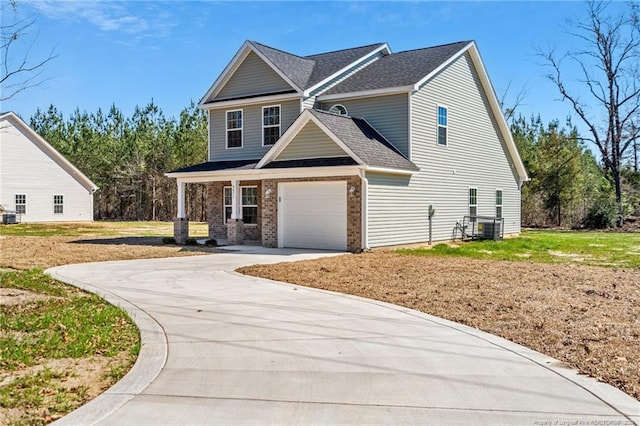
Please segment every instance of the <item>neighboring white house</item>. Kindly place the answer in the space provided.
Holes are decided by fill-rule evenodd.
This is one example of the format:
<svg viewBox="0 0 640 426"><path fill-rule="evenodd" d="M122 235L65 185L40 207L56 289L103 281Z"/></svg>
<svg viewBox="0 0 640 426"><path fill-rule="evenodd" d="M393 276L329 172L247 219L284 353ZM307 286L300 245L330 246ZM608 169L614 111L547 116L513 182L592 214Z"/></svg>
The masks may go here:
<svg viewBox="0 0 640 426"><path fill-rule="evenodd" d="M174 232L178 241L184 240L188 227L184 208L185 184L206 183L209 189L209 236L235 244L251 240L269 247L298 247L357 251L377 247L447 240L460 237L461 233L494 237L496 229L510 235L520 233L520 189L528 177L474 41L466 41L395 53L384 43L302 57L247 40L198 104L209 114L209 154L206 162L166 173L178 182L178 214Z"/></svg>
<svg viewBox="0 0 640 426"><path fill-rule="evenodd" d="M63 221L72 222L93 220L93 194L98 187L15 114L10 112L0 115L0 204L5 211L15 211L20 222L46 222Z"/></svg>

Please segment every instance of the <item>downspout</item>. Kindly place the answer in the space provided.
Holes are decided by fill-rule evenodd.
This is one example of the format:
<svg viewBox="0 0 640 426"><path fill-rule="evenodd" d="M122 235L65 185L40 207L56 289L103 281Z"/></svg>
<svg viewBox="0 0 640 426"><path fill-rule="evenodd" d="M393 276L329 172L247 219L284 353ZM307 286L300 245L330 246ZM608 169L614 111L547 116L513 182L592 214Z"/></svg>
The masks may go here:
<svg viewBox="0 0 640 426"><path fill-rule="evenodd" d="M366 177L365 169L360 169L361 187L361 242L362 250L369 250L368 231L368 181Z"/></svg>

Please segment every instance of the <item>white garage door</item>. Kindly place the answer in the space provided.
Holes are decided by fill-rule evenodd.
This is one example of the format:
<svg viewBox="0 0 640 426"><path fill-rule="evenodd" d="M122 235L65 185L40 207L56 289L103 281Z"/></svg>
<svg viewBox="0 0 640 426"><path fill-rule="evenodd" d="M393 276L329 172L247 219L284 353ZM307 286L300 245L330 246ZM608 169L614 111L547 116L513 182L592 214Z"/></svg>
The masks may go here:
<svg viewBox="0 0 640 426"><path fill-rule="evenodd" d="M347 250L347 208L346 181L338 181L336 182L301 182L279 183L278 188L279 199L278 212L278 238L280 247L313 248L322 249Z"/></svg>

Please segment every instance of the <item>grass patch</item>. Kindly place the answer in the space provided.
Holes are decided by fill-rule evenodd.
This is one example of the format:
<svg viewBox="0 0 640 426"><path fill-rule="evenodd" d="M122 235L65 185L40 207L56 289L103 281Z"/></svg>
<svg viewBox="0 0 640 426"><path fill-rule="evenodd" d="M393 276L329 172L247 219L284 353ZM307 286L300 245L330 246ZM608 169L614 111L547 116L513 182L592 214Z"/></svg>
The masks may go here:
<svg viewBox="0 0 640 426"><path fill-rule="evenodd" d="M450 256L492 260L529 261L544 263L575 263L593 266L630 268L640 268L640 234L599 232L526 231L518 238L511 238L500 241L481 241L458 243L454 245L438 244L432 248L424 249L402 249L398 251L402 254L424 256Z"/></svg>
<svg viewBox="0 0 640 426"><path fill-rule="evenodd" d="M13 236L36 236L40 237L53 236L66 236L70 237L83 236L102 236L106 237L121 236L173 236L173 222L122 222L96 221L94 222L64 223L31 223L8 225L0 225L0 235ZM208 228L206 223L190 222L189 225L190 235L197 236L208 236Z"/></svg>
<svg viewBox="0 0 640 426"><path fill-rule="evenodd" d="M0 273L0 280L3 287L10 288L28 288L32 291L42 294L67 297L52 297L25 305L5 306L0 315L0 329L2 333L0 340L0 365L2 369L12 370L37 364L43 359L78 358L96 355L113 356L125 350L132 349L137 353L139 336L137 329L128 316L120 309L105 302L97 296L88 294L72 288L65 290L60 289L61 284L55 282L49 290L48 285L53 280L39 271ZM30 281L31 285L25 286L24 281Z"/></svg>
<svg viewBox="0 0 640 426"><path fill-rule="evenodd" d="M140 348L138 330L126 313L96 296L54 280L38 269L16 272L0 272L0 289L3 293L0 314L0 423L34 425L50 423L77 408L123 377L134 363Z"/></svg>

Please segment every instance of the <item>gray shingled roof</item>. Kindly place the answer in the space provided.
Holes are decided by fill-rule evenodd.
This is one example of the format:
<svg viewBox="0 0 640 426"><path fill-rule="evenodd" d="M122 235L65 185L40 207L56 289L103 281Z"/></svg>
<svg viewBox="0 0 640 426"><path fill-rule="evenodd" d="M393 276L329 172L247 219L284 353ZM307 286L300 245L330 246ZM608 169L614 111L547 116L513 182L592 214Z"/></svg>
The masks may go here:
<svg viewBox="0 0 640 426"><path fill-rule="evenodd" d="M365 120L348 116L334 114L318 110L310 110L313 115L317 118L336 136L358 157L368 166L408 170L413 171L419 170L419 168L405 157L374 128Z"/></svg>
<svg viewBox="0 0 640 426"><path fill-rule="evenodd" d="M322 94L326 95L346 93L395 87L401 87L415 84L470 43L469 40L455 43L421 49L400 52L386 55L366 67Z"/></svg>
<svg viewBox="0 0 640 426"><path fill-rule="evenodd" d="M302 57L270 47L254 41L249 42L266 57L285 75L300 88L304 90L313 86L344 67L369 53L383 45L385 43L378 43L365 46L324 53Z"/></svg>
<svg viewBox="0 0 640 426"><path fill-rule="evenodd" d="M374 50L385 44L383 43L376 43L370 45L319 54L307 56L305 57L314 61L316 64L308 82L308 88L318 83L334 73L368 54Z"/></svg>
<svg viewBox="0 0 640 426"><path fill-rule="evenodd" d="M205 162L174 170L168 173L200 172L211 171L234 170L245 170L254 169L257 164L260 160L258 159L251 159L247 160L233 160L209 162Z"/></svg>

